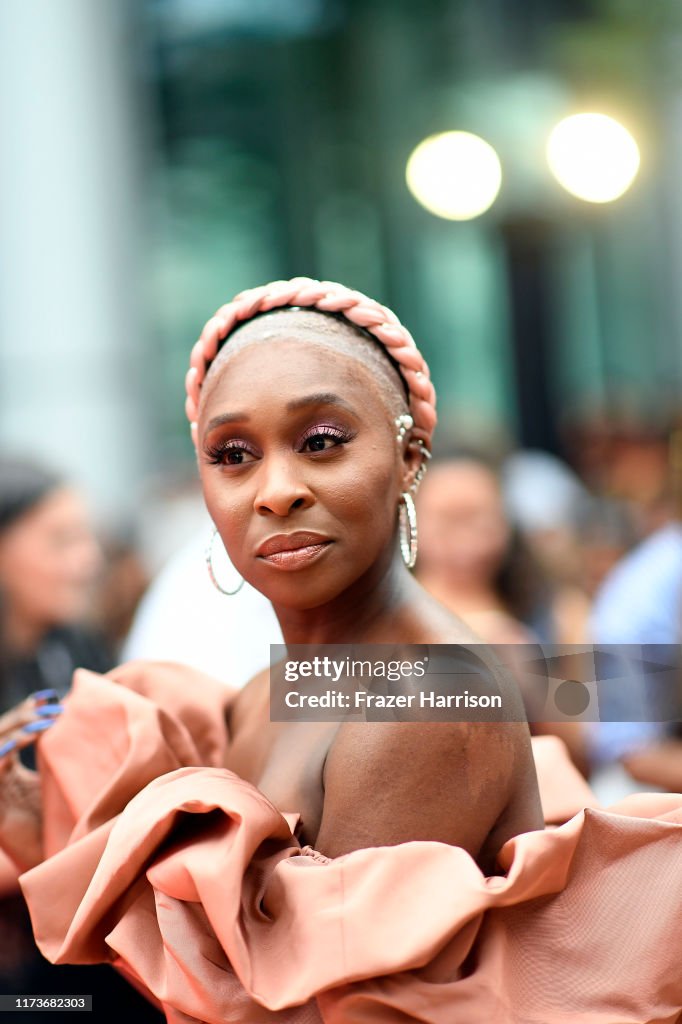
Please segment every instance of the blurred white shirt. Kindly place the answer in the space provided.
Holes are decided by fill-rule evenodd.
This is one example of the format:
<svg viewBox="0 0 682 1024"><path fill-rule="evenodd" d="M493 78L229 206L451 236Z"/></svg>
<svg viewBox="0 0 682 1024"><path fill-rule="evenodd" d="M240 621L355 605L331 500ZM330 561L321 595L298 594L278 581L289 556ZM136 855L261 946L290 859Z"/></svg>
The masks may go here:
<svg viewBox="0 0 682 1024"><path fill-rule="evenodd" d="M130 632L122 650L122 660L145 659L178 661L193 666L231 685L241 687L269 663L270 643L283 643L279 625L269 600L245 582L236 594L229 596L220 593L211 582L206 565L205 550L211 536L211 529L200 533L173 556L155 578L140 604ZM213 567L221 585L228 589L236 588L240 578L227 558L220 537L215 537Z"/></svg>

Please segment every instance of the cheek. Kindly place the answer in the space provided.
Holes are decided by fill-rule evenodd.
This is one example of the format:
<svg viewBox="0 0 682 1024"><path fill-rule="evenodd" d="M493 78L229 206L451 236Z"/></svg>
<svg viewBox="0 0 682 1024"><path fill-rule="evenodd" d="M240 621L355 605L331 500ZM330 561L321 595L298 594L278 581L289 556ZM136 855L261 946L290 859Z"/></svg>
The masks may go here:
<svg viewBox="0 0 682 1024"><path fill-rule="evenodd" d="M360 465L355 461L329 480L318 490L318 500L326 507L326 511L338 522L341 533L351 545L369 555L385 544L395 531L397 523L397 510L400 493L400 470L397 460L391 459L392 452L378 448Z"/></svg>
<svg viewBox="0 0 682 1024"><path fill-rule="evenodd" d="M253 495L249 489L236 483L228 484L213 467L199 470L205 503L210 516L220 533L226 545L237 544L244 535L254 514L253 504L254 500Z"/></svg>
<svg viewBox="0 0 682 1024"><path fill-rule="evenodd" d="M50 561L42 558L40 550L33 546L28 547L19 545L4 553L0 561L0 586L10 603L17 607L40 614L42 610L50 608L55 601L56 588L54 575Z"/></svg>
<svg viewBox="0 0 682 1024"><path fill-rule="evenodd" d="M375 468L369 470L360 478L355 476L350 485L339 498L340 503L346 501L349 511L353 511L359 518L375 520L383 509L383 518L396 512L400 491L396 479L396 473L389 468Z"/></svg>
<svg viewBox="0 0 682 1024"><path fill-rule="evenodd" d="M32 537L23 533L7 541L0 552L0 574L4 586L10 591L21 589L27 589L40 584L42 580L51 575L49 571L49 561L44 556L43 546L40 542L40 537Z"/></svg>
<svg viewBox="0 0 682 1024"><path fill-rule="evenodd" d="M84 538L67 542L55 539L46 534L37 534L19 538L0 553L0 577L8 588L19 587L23 589L54 588L76 584L93 577L100 565L101 553L94 538Z"/></svg>

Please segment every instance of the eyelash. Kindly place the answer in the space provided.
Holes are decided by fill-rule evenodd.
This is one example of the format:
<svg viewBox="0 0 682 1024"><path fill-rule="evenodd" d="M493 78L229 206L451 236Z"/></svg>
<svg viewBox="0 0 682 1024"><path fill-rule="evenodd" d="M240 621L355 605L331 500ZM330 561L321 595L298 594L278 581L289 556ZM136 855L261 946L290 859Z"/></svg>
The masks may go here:
<svg viewBox="0 0 682 1024"><path fill-rule="evenodd" d="M223 461L228 454L234 451L243 451L250 454L250 447L244 442L236 440L216 444L205 449L206 462L213 465L229 465L231 464ZM337 441L335 448L350 441L354 435L337 427L329 425L317 425L305 432L300 442L302 452L305 444L314 438L321 436L329 437ZM308 452L308 454L320 454L331 449L324 448L318 452ZM240 465L240 463L233 463L232 465Z"/></svg>
<svg viewBox="0 0 682 1024"><path fill-rule="evenodd" d="M209 447L205 449L206 462L212 465L230 465L222 461L226 455L234 451L244 451L249 453L249 449L246 444L233 441L226 443L220 443Z"/></svg>
<svg viewBox="0 0 682 1024"><path fill-rule="evenodd" d="M337 427L323 424L314 426L305 432L301 440L301 444L304 445L313 438L320 436L329 437L336 440L340 444L345 443L351 439L351 435L347 432Z"/></svg>

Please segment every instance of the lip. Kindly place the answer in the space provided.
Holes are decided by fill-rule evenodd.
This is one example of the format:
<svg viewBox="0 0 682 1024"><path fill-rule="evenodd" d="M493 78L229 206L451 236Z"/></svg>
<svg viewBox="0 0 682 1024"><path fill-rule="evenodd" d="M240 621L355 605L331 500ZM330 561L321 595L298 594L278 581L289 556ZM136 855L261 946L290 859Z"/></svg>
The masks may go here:
<svg viewBox="0 0 682 1024"><path fill-rule="evenodd" d="M275 535L265 540L258 548L256 552L257 557L281 568L298 568L307 564L317 557L333 543L331 539L320 534L308 531L297 531L292 533Z"/></svg>

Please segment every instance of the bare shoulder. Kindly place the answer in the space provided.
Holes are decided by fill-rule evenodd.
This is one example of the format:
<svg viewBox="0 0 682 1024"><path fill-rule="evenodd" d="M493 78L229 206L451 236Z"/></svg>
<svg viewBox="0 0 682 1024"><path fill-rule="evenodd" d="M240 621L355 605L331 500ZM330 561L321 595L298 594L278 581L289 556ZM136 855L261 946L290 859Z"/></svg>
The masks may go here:
<svg viewBox="0 0 682 1024"><path fill-rule="evenodd" d="M518 832L539 827L528 727L520 722L351 722L342 724L327 755L324 779L325 791L322 821L316 844L319 850L329 856L338 856L361 847L396 844L413 840L438 841L462 847L477 859L491 837L513 811L519 822ZM521 788L528 788L527 814L517 814Z"/></svg>

